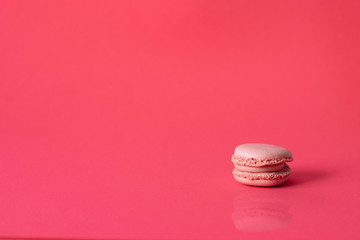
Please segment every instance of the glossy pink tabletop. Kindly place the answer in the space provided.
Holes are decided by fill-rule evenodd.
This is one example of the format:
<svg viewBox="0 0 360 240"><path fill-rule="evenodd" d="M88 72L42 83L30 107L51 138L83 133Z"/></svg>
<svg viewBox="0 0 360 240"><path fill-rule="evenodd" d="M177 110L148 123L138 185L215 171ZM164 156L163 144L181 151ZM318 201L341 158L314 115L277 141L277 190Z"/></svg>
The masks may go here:
<svg viewBox="0 0 360 240"><path fill-rule="evenodd" d="M83 239L274 239L360 239L360 83L360 14L360 1L204 1L11 1L3 0L0 6L0 238ZM294 170L289 182L277 188L258 188L241 185L233 179L231 156L237 145L248 142L275 144L293 151L294 161L288 164Z"/></svg>

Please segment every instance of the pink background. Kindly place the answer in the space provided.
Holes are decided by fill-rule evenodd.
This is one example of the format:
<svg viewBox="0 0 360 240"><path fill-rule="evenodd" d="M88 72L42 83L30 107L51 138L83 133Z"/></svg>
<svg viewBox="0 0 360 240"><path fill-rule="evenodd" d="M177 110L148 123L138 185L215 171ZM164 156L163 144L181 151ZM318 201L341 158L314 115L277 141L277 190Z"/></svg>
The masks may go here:
<svg viewBox="0 0 360 240"><path fill-rule="evenodd" d="M359 180L360 106L360 13L360 1L286 1L213 1L149 1L143 0L121 1L3 1L0 5L0 238L186 239L360 239L360 184ZM258 188L243 186L233 180L231 156L236 145L247 142L270 143L288 148L294 153L293 175L287 184L277 188Z"/></svg>

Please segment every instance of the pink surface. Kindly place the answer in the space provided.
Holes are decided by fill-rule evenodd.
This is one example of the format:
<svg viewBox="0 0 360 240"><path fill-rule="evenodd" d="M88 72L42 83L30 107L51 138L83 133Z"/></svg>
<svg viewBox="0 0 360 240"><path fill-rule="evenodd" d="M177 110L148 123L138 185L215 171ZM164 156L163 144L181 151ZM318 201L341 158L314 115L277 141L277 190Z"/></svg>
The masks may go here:
<svg viewBox="0 0 360 240"><path fill-rule="evenodd" d="M360 183L359 179L360 105L359 87L360 33L360 1L134 1L0 1L0 156L1 161L0 184L0 238L182 239L360 239ZM256 188L242 185L233 180L231 156L235 147L245 142L264 142L286 147L292 151L295 160L291 163L292 175L288 182L278 188Z"/></svg>

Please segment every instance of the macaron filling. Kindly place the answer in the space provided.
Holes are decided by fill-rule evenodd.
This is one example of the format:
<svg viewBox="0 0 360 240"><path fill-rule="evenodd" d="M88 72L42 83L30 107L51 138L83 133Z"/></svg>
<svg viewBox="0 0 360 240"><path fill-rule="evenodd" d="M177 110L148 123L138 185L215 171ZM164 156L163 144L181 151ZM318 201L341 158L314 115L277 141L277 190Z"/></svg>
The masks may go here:
<svg viewBox="0 0 360 240"><path fill-rule="evenodd" d="M239 177L244 178L250 180L277 180L286 178L290 175L291 171L291 170L287 164L285 164L283 168L279 171L271 172L260 172L262 173L247 172L239 171L239 170L235 168L233 171L233 175L236 177Z"/></svg>
<svg viewBox="0 0 360 240"><path fill-rule="evenodd" d="M235 163L235 168L240 171L245 172L261 173L264 172L272 172L282 170L284 167L285 163L281 163L279 164L266 166L256 167L244 166L236 164Z"/></svg>
<svg viewBox="0 0 360 240"><path fill-rule="evenodd" d="M243 166L251 166L258 167L270 165L276 165L278 164L292 161L294 159L291 157L278 158L266 159L262 159L248 158L244 158L237 156L234 154L232 157L232 162L235 164Z"/></svg>

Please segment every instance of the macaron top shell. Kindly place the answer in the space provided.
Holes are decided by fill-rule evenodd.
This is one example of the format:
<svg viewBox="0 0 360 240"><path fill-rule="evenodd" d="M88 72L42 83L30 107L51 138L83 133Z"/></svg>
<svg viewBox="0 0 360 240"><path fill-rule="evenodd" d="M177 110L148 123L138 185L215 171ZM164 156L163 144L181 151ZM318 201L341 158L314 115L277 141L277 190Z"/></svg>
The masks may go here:
<svg viewBox="0 0 360 240"><path fill-rule="evenodd" d="M260 166L273 165L285 162L289 162L293 160L291 152L285 148L273 145L265 144L252 143L248 144L243 144L236 147L235 150L232 161L238 165L249 166Z"/></svg>

